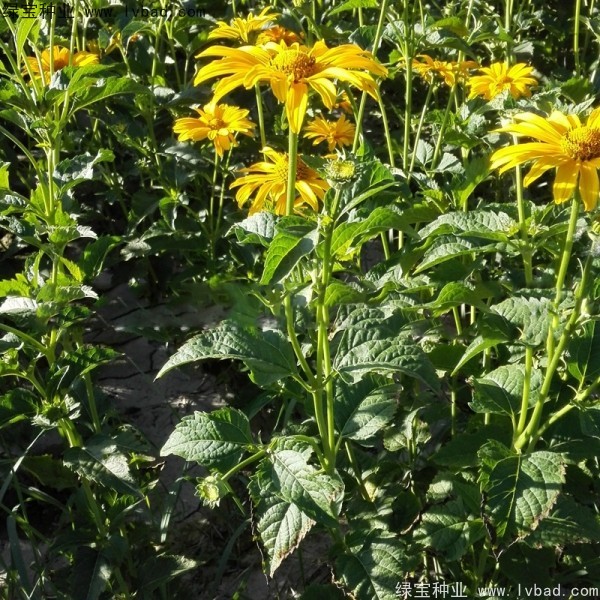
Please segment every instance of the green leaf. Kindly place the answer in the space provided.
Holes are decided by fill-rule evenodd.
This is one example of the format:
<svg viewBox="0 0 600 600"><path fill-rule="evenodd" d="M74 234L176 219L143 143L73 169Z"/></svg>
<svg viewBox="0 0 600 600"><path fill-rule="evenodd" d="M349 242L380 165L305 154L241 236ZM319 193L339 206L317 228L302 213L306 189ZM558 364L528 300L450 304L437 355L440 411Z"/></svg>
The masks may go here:
<svg viewBox="0 0 600 600"><path fill-rule="evenodd" d="M99 149L94 158L89 152L72 158L62 160L56 167L52 177L60 187L63 193L80 182L93 179L94 175L94 166L101 162L112 162L114 159L114 154L111 150L105 149Z"/></svg>
<svg viewBox="0 0 600 600"><path fill-rule="evenodd" d="M295 550L316 522L310 518L295 504L280 497L269 473L271 466L269 461L265 460L255 475L251 478L250 489L254 507L253 516L256 521L256 528L260 536L269 558L269 574L271 578L283 560Z"/></svg>
<svg viewBox="0 0 600 600"><path fill-rule="evenodd" d="M301 452L289 449L274 452L270 457L272 465L272 479L278 496L287 502L294 504L311 519L332 527L337 527L343 492L343 484L341 480L321 472L307 462L307 457Z"/></svg>
<svg viewBox="0 0 600 600"><path fill-rule="evenodd" d="M249 421L245 414L236 409L227 407L208 413L196 412L192 415L184 417L174 430L161 450L161 456L172 454L178 455L188 461L194 461L208 468L216 468L224 472L239 462L245 453L253 444Z"/></svg>
<svg viewBox="0 0 600 600"><path fill-rule="evenodd" d="M508 416L515 422L520 412L521 402L525 379L525 369L523 365L509 365L500 367L474 380L474 397L470 405L474 412L481 413L503 414ZM532 372L530 393L528 406L535 404L542 382L542 373L537 369L533 369Z"/></svg>
<svg viewBox="0 0 600 600"><path fill-rule="evenodd" d="M474 519L467 516L465 509L461 500L456 500L433 506L422 513L420 524L414 533L414 542L423 547L428 547L444 555L448 561L458 561L473 544L485 536L485 528L481 519Z"/></svg>
<svg viewBox="0 0 600 600"><path fill-rule="evenodd" d="M334 280L329 283L325 292L325 305L332 306L343 304L352 304L363 301L365 297L365 294L352 285L338 280Z"/></svg>
<svg viewBox="0 0 600 600"><path fill-rule="evenodd" d="M600 374L600 321L594 319L584 325L582 332L578 335L571 338L567 347L567 364L569 372L580 382L587 380L595 380Z"/></svg>
<svg viewBox="0 0 600 600"><path fill-rule="evenodd" d="M98 600L103 592L106 590L112 575L112 568L111 563L105 553L94 548L90 548L86 546L82 546L76 550L73 572L71 593L73 598L77 598L83 600Z"/></svg>
<svg viewBox="0 0 600 600"><path fill-rule="evenodd" d="M462 304L467 304L481 308L487 308L482 299L494 293L482 284L475 285L468 282L453 281L446 284L440 291L435 301L429 303L429 307L435 310L436 315L449 310Z"/></svg>
<svg viewBox="0 0 600 600"><path fill-rule="evenodd" d="M355 600L397 600L396 585L403 580L411 568L402 543L397 535L379 533L366 536L367 540L364 544L348 546L343 552L337 555L334 568L335 579L349 591Z"/></svg>
<svg viewBox="0 0 600 600"><path fill-rule="evenodd" d="M139 570L138 591L144 593L152 592L162 585L170 581L179 575L197 567L197 562L184 556L163 554L158 556L151 556L140 566Z"/></svg>
<svg viewBox="0 0 600 600"><path fill-rule="evenodd" d="M150 95L150 91L147 87L128 78L115 76L104 79L100 79L94 83L93 87L87 88L87 91L79 95L74 98L71 110L71 114L113 96L128 94L134 94L138 96Z"/></svg>
<svg viewBox="0 0 600 600"><path fill-rule="evenodd" d="M295 357L290 344L281 332L272 330L260 331L245 329L234 322L224 321L218 327L200 334L187 342L171 357L158 373L158 378L174 368L192 362L209 358L241 360L251 370L254 381L264 386L293 375L297 370Z"/></svg>
<svg viewBox="0 0 600 600"><path fill-rule="evenodd" d="M339 12L354 10L358 8L378 8L379 6L378 0L345 0L347 1L335 8L329 13L331 17L332 16L341 13Z"/></svg>
<svg viewBox="0 0 600 600"><path fill-rule="evenodd" d="M492 306L490 310L504 318L509 323L520 330L519 341L526 345L535 347L544 344L547 338L551 320L552 310L552 304L550 300L545 298L529 298L513 296L496 305Z"/></svg>
<svg viewBox="0 0 600 600"><path fill-rule="evenodd" d="M437 464L450 467L454 470L460 470L470 467L476 467L478 463L477 451L489 440L496 440L506 444L510 443L510 434L508 427L504 429L497 425L486 425L482 429L475 432L462 432L457 434L440 448L438 452L434 455L434 460Z"/></svg>
<svg viewBox="0 0 600 600"><path fill-rule="evenodd" d="M420 264L415 271L415 275L431 267L447 261L459 256L463 256L475 253L480 254L486 252L491 252L496 250L496 244L483 245L482 243L450 235L444 235L435 239L430 247L426 251Z"/></svg>
<svg viewBox="0 0 600 600"><path fill-rule="evenodd" d="M368 339L349 347L348 351L337 352L334 362L334 367L346 381L356 382L369 373L377 373L390 376L394 373L400 372L418 379L435 391L439 389L439 381L435 370L427 356L418 344L417 345L409 332L403 332L401 335L384 339ZM365 330L364 335L368 336L371 332Z"/></svg>
<svg viewBox="0 0 600 600"><path fill-rule="evenodd" d="M228 233L234 233L241 244L256 244L268 247L275 235L278 219L272 212L259 212L232 226Z"/></svg>
<svg viewBox="0 0 600 600"><path fill-rule="evenodd" d="M561 547L567 544L573 544L591 542L600 542L600 517L586 506L578 503L570 496L560 495L550 515L543 520L538 527L526 540L529 545L551 547Z"/></svg>
<svg viewBox="0 0 600 600"><path fill-rule="evenodd" d="M265 266L260 283L265 285L271 283L277 283L287 276L302 257L310 253L314 248L318 239L318 232L316 228L303 226L299 227L280 229L271 242L265 256Z"/></svg>
<svg viewBox="0 0 600 600"><path fill-rule="evenodd" d="M67 449L64 454L64 464L69 468L83 477L95 482L104 487L121 493L141 497L143 497L130 471L127 457L120 452L114 440L104 435L98 434L89 439L84 447L75 447Z"/></svg>
<svg viewBox="0 0 600 600"><path fill-rule="evenodd" d="M468 212L454 212L442 214L432 223L420 230L419 235L424 239L437 236L450 234L480 238L485 240L508 241L508 235L519 225L504 212L497 213L485 210L476 210Z"/></svg>
<svg viewBox="0 0 600 600"><path fill-rule="evenodd" d="M342 257L360 248L363 243L382 232L392 229L415 234L407 224L400 210L389 207L377 207L366 216L356 221L343 222L335 228L332 235L331 250L332 254Z"/></svg>
<svg viewBox="0 0 600 600"><path fill-rule="evenodd" d="M537 527L541 520L548 516L559 495L564 479L565 468L562 457L557 453L546 451L538 451L531 454L520 454L514 453L498 442L490 442L481 448L478 454L481 461L480 484L487 500L485 510L499 538L527 535Z"/></svg>
<svg viewBox="0 0 600 600"><path fill-rule="evenodd" d="M459 207L464 208L470 196L471 196L478 184L485 180L489 172L489 164L487 159L483 157L478 157L470 159L463 177L453 186L452 191L456 205Z"/></svg>
<svg viewBox="0 0 600 600"><path fill-rule="evenodd" d="M21 18L17 20L16 45L16 61L19 66L21 63L21 57L24 52L25 46L29 38L34 46L39 34L40 24L40 20L36 18Z"/></svg>
<svg viewBox="0 0 600 600"><path fill-rule="evenodd" d="M392 384L373 389L373 383L366 378L354 385L348 385L340 380L336 389L335 398L336 409L335 414L337 429L343 437L357 441L363 441L372 438L382 431L387 424L391 421L397 408L399 394L401 389L399 385Z"/></svg>

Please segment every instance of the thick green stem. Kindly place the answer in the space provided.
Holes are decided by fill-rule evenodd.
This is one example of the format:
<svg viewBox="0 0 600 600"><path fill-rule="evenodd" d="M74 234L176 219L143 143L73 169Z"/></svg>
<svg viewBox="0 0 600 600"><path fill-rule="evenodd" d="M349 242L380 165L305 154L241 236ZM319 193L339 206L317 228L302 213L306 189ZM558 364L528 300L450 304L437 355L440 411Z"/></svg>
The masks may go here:
<svg viewBox="0 0 600 600"><path fill-rule="evenodd" d="M287 186L286 209L285 214L289 216L293 214L296 195L296 182L297 164L298 158L297 154L298 144L298 134L292 132L290 127L288 141L288 171Z"/></svg>
<svg viewBox="0 0 600 600"><path fill-rule="evenodd" d="M580 49L580 28L581 6L581 0L576 0L575 5L574 25L573 44L573 49L575 65L575 76L580 78L581 74Z"/></svg>
<svg viewBox="0 0 600 600"><path fill-rule="evenodd" d="M533 282L532 257L532 250L529 243L528 230L526 219L523 186L522 169L519 164L516 168L516 193L518 214L521 238L523 246L522 253L524 268L526 287L531 287ZM513 135L513 141L516 145L517 139Z"/></svg>
<svg viewBox="0 0 600 600"><path fill-rule="evenodd" d="M454 103L456 92L456 84L454 84L451 89L450 94L438 135L431 164L431 170L435 169L442 150L442 144L445 136L445 132L447 127L451 110Z"/></svg>
<svg viewBox="0 0 600 600"><path fill-rule="evenodd" d="M527 345L525 353L525 360L524 381L519 419L514 433L513 438L516 441L523 432L526 426L530 395L533 358L533 348Z"/></svg>

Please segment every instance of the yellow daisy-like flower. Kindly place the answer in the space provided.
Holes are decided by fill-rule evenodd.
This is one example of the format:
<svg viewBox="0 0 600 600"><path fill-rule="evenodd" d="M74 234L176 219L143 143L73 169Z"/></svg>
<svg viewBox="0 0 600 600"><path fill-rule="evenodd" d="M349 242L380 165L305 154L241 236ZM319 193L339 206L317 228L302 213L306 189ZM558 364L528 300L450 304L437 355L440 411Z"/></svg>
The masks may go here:
<svg viewBox="0 0 600 600"><path fill-rule="evenodd" d="M346 120L345 115L342 115L337 121L330 121L322 117L318 117L308 124L305 130L304 138L313 139L313 145L317 145L322 142L327 142L329 152L333 152L336 146L340 148L350 145L353 143L356 128L354 124Z"/></svg>
<svg viewBox="0 0 600 600"><path fill-rule="evenodd" d="M49 82L53 73L62 69L70 64L78 67L91 65L99 63L99 58L96 53L83 51L71 54L67 48L56 45L52 47L52 55L49 48L42 51L39 63L37 57L25 57L29 67L29 71L34 77L38 78L43 77L45 82ZM28 70L24 67L23 74L27 74ZM51 73L51 61L53 64L53 70Z"/></svg>
<svg viewBox="0 0 600 600"><path fill-rule="evenodd" d="M530 87L538 85L537 79L532 76L534 69L523 63L518 63L510 67L505 63L499 62L480 69L481 75L472 76L468 81L468 85L470 88L469 99L481 96L488 101L507 90L514 99L531 96L531 92Z"/></svg>
<svg viewBox="0 0 600 600"><path fill-rule="evenodd" d="M280 15L277 13L270 13L271 8L267 7L258 15L249 14L247 18L234 18L229 24L224 21L217 21L217 27L209 33L208 39L219 39L223 38L237 40L247 44L251 43L251 38L253 34L264 29L267 24L272 22Z"/></svg>
<svg viewBox="0 0 600 600"><path fill-rule="evenodd" d="M437 60L426 54L423 54L412 60L412 69L428 82L432 82L435 76L439 76L450 87L467 78L470 70L480 67L475 61L462 61L458 62L452 61L443 61ZM421 61L416 59L422 59Z"/></svg>
<svg viewBox="0 0 600 600"><path fill-rule="evenodd" d="M260 83L269 84L276 98L285 105L291 132L300 133L307 107L309 87L317 92L328 110L335 106L337 89L335 81L347 82L377 99L378 90L373 76L387 76L387 69L377 62L371 53L353 44L347 44L329 49L323 41L318 41L311 49L296 43L289 46L283 42L279 44L268 43L261 47L249 46L230 48L219 46L210 47L198 55L202 57L210 56L221 57L200 69L193 83L197 85L216 77L221 78L214 90L214 102L239 86L249 89Z"/></svg>
<svg viewBox="0 0 600 600"><path fill-rule="evenodd" d="M266 29L259 34L256 40L257 45L265 44L268 42L272 42L279 43L283 41L288 45L295 43L300 43L302 40L302 36L279 25L275 25Z"/></svg>
<svg viewBox="0 0 600 600"><path fill-rule="evenodd" d="M553 191L554 201L559 204L569 200L577 188L587 211L594 209L597 205L599 193L599 181L597 172L600 167L600 108L595 108L584 126L577 115L554 111L550 116L545 118L533 113L521 113L514 116L517 123L502 127L500 131L535 139L535 141L499 149L491 156L491 169L499 168L501 173L525 162L533 161L533 165L522 183L527 186L536 180L546 171L553 168L557 168Z"/></svg>
<svg viewBox="0 0 600 600"><path fill-rule="evenodd" d="M254 195L249 213L253 214L268 208L277 214L284 215L286 211L288 168L289 161L287 153L280 153L266 146L263 152L268 161L259 162L240 171L246 174L233 182L231 188L240 187L235 196L240 208ZM295 186L297 194L295 201L295 208L307 204L314 210L318 210L318 202L322 199L330 185L320 177L318 173L306 165L299 157L297 163Z"/></svg>
<svg viewBox="0 0 600 600"><path fill-rule="evenodd" d="M203 109L195 108L200 118L181 118L176 120L173 130L178 136L179 141L191 140L196 141L207 139L213 142L217 154L222 158L225 151L236 145L235 134L240 133L252 136L252 131L255 126L247 117L250 111L225 104L212 104L205 105Z"/></svg>

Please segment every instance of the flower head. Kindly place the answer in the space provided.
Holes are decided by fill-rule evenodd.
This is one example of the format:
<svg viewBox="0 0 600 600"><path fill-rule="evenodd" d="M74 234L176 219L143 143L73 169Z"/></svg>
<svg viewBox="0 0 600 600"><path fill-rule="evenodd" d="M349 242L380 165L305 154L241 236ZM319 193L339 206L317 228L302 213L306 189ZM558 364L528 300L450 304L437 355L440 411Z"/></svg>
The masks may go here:
<svg viewBox="0 0 600 600"><path fill-rule="evenodd" d="M221 78L214 90L214 102L241 85L248 89L263 82L269 84L276 98L285 105L287 118L293 133L300 133L307 107L309 87L316 91L329 110L335 105L337 89L335 81L346 82L376 98L378 92L373 76L387 76L387 69L378 63L370 52L363 50L354 44L347 44L329 49L323 41L319 41L311 48L295 43L289 46L283 42L279 44L270 42L261 47L249 46L230 48L219 46L210 47L198 55L221 57L200 69L193 83L197 85L216 77Z"/></svg>
<svg viewBox="0 0 600 600"><path fill-rule="evenodd" d="M251 39L255 33L264 29L266 25L270 23L279 16L277 13L270 13L271 7L266 7L257 15L249 14L247 18L233 18L229 24L224 21L217 21L217 27L210 32L208 36L208 40L223 38L235 40L243 42L247 44L252 43Z"/></svg>
<svg viewBox="0 0 600 600"><path fill-rule="evenodd" d="M354 139L355 129L355 125L346 120L345 115L342 115L337 121L330 121L322 117L318 117L308 124L305 130L304 137L314 140L313 145L316 145L322 142L327 142L329 152L332 152L337 147L341 148L352 144Z"/></svg>
<svg viewBox="0 0 600 600"><path fill-rule="evenodd" d="M470 77L468 83L470 88L469 99L481 96L488 101L507 90L514 99L531 96L531 92L530 87L537 85L537 81L532 75L534 69L523 63L519 63L510 67L505 63L500 62L491 64L489 67L483 67L478 71L483 74Z"/></svg>
<svg viewBox="0 0 600 600"><path fill-rule="evenodd" d="M56 45L52 47L52 52L48 49L43 50L40 56L40 60L36 57L25 57L30 69L23 68L23 74L31 73L33 77L40 78L42 76L45 82L49 81L53 73L60 70L69 65L78 67L98 64L99 58L96 53L83 51L71 54L67 48Z"/></svg>
<svg viewBox="0 0 600 600"><path fill-rule="evenodd" d="M281 215L285 214L286 208L288 169L289 164L288 155L266 147L263 152L268 161L259 162L247 168L241 170L245 175L234 181L230 188L240 187L235 196L240 208L254 195L250 210L250 214L266 209L270 209ZM318 173L306 165L299 157L296 171L295 186L297 193L294 206L298 207L307 204L314 210L318 210L318 201L323 199L326 191L331 186L321 178Z"/></svg>
<svg viewBox="0 0 600 600"><path fill-rule="evenodd" d="M259 45L271 42L279 43L283 41L285 44L290 45L294 43L300 43L302 40L302 36L288 29L279 25L274 25L262 31L257 37L256 42Z"/></svg>
<svg viewBox="0 0 600 600"><path fill-rule="evenodd" d="M533 165L522 183L527 186L536 180L546 171L553 168L557 168L553 191L554 201L559 204L569 200L577 188L587 211L592 210L597 206L599 191L599 181L597 172L600 167L600 108L595 108L583 126L577 115L554 111L550 116L545 118L533 113L521 113L514 116L517 123L503 127L500 131L535 139L535 141L499 149L491 156L491 169L499 168L501 173L511 168L526 162L533 161Z"/></svg>
<svg viewBox="0 0 600 600"><path fill-rule="evenodd" d="M412 69L427 81L432 82L435 76L440 77L450 87L463 80L468 76L470 70L479 66L475 61L462 61L458 62L448 61L442 61L434 59L428 55L423 54L412 60Z"/></svg>
<svg viewBox="0 0 600 600"><path fill-rule="evenodd" d="M173 130L178 136L179 141L191 140L196 141L207 139L213 142L216 151L219 157L223 157L224 152L236 145L235 134L240 133L251 136L255 125L247 117L250 111L225 104L209 104L200 109L195 109L199 116L198 118L181 118L176 120Z"/></svg>

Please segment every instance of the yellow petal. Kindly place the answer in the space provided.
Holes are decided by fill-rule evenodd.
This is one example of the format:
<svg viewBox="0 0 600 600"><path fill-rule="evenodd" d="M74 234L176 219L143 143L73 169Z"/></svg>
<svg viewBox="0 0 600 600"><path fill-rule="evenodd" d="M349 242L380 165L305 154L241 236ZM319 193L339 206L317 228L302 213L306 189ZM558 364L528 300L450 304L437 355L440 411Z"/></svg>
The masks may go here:
<svg viewBox="0 0 600 600"><path fill-rule="evenodd" d="M580 166L580 174L579 191L586 211L592 211L596 206L598 201L599 191L599 184L598 175L596 169L585 163Z"/></svg>
<svg viewBox="0 0 600 600"><path fill-rule="evenodd" d="M553 188L554 201L558 204L566 202L573 196L579 173L579 168L575 161L570 161L560 166L557 170L556 177Z"/></svg>

